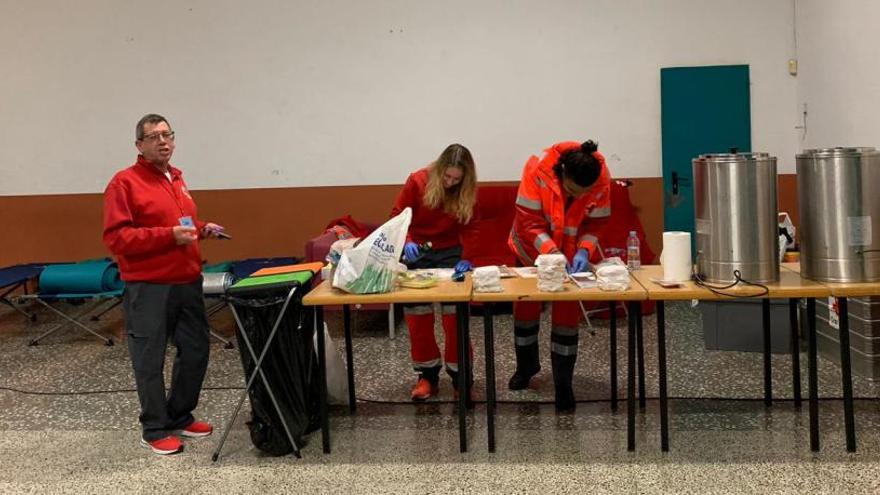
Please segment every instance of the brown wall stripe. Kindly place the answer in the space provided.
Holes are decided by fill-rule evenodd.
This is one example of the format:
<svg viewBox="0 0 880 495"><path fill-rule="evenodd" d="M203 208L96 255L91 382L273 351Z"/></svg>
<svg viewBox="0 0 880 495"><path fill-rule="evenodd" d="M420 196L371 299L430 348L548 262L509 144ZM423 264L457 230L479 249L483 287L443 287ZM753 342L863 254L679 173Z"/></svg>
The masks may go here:
<svg viewBox="0 0 880 495"><path fill-rule="evenodd" d="M378 222L387 217L400 185L350 186L193 191L201 218L223 224L234 238L230 241L212 241L203 243L203 256L210 262L252 257L303 256L305 241L321 233L330 219L349 214L361 221ZM109 255L101 242L102 218L102 194L70 194L68 195L0 196L0 225L4 226L3 242L0 251L0 267L26 262L79 260ZM661 178L632 178L631 197L646 230L650 246L659 254L663 227L663 195ZM791 174L779 176L779 211L788 211L798 226L796 183L796 175ZM516 184L512 182L496 182L485 185Z"/></svg>

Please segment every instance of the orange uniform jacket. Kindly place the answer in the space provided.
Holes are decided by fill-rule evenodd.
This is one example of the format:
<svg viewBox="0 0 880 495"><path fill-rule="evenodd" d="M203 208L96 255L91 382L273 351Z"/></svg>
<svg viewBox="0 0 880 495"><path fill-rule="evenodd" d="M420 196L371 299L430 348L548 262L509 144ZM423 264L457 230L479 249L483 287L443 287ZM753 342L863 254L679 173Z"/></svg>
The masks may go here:
<svg viewBox="0 0 880 495"><path fill-rule="evenodd" d="M573 201L566 211L565 206L565 195L560 182L553 169L563 152L581 147L579 142L561 142L547 149L542 160L533 155L525 165L516 200L516 214L508 242L509 246L523 264L532 265L538 254L562 253L570 260L578 249L583 248L589 251L591 260L596 258L599 247L595 231L591 229L591 221L610 217L610 192L611 178L603 156L597 151L592 154L600 162L601 170L599 178L587 192Z"/></svg>

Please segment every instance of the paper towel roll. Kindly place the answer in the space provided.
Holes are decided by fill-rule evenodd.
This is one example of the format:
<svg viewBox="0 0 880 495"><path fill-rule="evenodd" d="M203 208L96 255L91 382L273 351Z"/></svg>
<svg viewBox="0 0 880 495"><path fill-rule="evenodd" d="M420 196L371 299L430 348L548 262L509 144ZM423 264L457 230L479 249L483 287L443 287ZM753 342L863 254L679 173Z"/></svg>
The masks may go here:
<svg viewBox="0 0 880 495"><path fill-rule="evenodd" d="M663 279L666 281L672 281L681 282L690 280L692 276L691 235L689 232L673 232L663 232L663 248L660 259L663 270Z"/></svg>

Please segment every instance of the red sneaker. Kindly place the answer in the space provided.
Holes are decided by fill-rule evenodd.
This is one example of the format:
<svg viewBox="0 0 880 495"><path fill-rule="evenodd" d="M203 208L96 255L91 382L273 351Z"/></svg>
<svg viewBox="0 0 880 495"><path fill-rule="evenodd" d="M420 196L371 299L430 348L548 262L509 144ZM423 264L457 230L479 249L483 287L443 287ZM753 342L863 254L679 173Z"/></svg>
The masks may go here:
<svg viewBox="0 0 880 495"><path fill-rule="evenodd" d="M151 449L155 453L161 455L166 455L175 454L183 451L184 446L178 437L173 435L171 435L160 439L152 441L148 441L142 438L141 441L142 445Z"/></svg>
<svg viewBox="0 0 880 495"><path fill-rule="evenodd" d="M211 435L213 431L212 425L206 422L200 421L193 421L192 423L183 429L176 432L181 436L189 438L197 438Z"/></svg>
<svg viewBox="0 0 880 495"><path fill-rule="evenodd" d="M413 401L424 401L435 395L439 392L439 386L431 383L427 378L419 378L416 385L413 388L411 392L411 397Z"/></svg>

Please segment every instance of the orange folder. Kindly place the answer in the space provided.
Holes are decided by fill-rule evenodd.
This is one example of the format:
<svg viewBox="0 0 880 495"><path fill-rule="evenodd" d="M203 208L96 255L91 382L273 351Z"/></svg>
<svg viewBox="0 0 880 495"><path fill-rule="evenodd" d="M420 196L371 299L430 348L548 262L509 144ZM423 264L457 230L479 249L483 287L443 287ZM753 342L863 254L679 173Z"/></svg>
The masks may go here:
<svg viewBox="0 0 880 495"><path fill-rule="evenodd" d="M274 267L264 268L252 273L249 277L273 275L305 271L310 271L314 274L321 270L324 266L324 262L309 262L311 263L306 263L291 265L286 265Z"/></svg>

